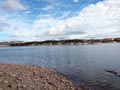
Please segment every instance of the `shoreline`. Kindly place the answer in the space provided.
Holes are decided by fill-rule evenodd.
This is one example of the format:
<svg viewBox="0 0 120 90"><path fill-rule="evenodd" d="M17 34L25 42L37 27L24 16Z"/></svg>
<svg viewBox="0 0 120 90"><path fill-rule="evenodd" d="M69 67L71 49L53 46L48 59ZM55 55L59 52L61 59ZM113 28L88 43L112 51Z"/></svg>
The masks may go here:
<svg viewBox="0 0 120 90"><path fill-rule="evenodd" d="M107 43L94 43L82 44L83 43L75 44L64 44L58 45L60 44L53 45L47 44L49 45L28 45L18 46L20 45L11 46L7 45L3 46L0 45L0 48L9 47L30 47L34 46L32 47L37 46L65 46L69 45L73 46L73 45L77 46L82 45L93 45L106 44L110 44L114 43L112 44L119 43L120 43L120 42L111 42Z"/></svg>
<svg viewBox="0 0 120 90"><path fill-rule="evenodd" d="M38 66L18 65L20 64L8 64L0 63L0 90L90 90L86 88L88 87L86 87L74 84L71 80L69 80L63 75L51 69Z"/></svg>
<svg viewBox="0 0 120 90"><path fill-rule="evenodd" d="M49 45L53 46L51 45L91 45L105 43L120 43L120 38L106 38L104 39L86 39L88 40L83 39L79 39L65 40L53 40L39 41L24 42L20 41L22 42L17 41L5 42L0 42L0 47L6 47L21 46L40 46L44 45L44 46Z"/></svg>

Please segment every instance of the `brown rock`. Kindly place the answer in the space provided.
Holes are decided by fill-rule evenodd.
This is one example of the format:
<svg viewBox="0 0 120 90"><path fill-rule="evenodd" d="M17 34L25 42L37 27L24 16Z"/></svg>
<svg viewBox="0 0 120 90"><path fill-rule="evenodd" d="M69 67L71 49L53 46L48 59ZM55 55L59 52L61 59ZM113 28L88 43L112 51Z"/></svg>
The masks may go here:
<svg viewBox="0 0 120 90"><path fill-rule="evenodd" d="M9 82L6 80L4 80L3 83L7 84Z"/></svg>
<svg viewBox="0 0 120 90"><path fill-rule="evenodd" d="M50 69L46 69L42 67L35 67L31 66L17 65L1 64L0 65L0 90L76 90L76 86L70 81L63 76ZM83 89L79 89L77 90L81 90Z"/></svg>

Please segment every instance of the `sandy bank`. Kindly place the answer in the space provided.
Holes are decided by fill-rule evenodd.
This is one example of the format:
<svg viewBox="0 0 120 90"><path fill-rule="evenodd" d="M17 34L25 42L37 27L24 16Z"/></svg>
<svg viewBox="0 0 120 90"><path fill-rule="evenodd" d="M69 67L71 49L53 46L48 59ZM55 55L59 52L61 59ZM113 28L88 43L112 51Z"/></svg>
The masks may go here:
<svg viewBox="0 0 120 90"><path fill-rule="evenodd" d="M4 64L0 64L0 90L83 90L85 89L80 89L80 87L76 87L76 86L71 83L73 82L71 82L61 75L50 69L46 69L42 67L36 67L30 66L18 65Z"/></svg>

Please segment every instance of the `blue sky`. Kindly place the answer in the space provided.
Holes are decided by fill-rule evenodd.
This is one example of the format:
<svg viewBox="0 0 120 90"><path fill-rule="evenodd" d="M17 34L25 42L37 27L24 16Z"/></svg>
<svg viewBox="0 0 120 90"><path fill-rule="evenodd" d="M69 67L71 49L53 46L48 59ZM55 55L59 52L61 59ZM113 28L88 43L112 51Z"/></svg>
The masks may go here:
<svg viewBox="0 0 120 90"><path fill-rule="evenodd" d="M20 41L39 41L53 39L57 40L64 39L87 39L100 38L119 37L120 35L120 0L0 0L0 41Z"/></svg>

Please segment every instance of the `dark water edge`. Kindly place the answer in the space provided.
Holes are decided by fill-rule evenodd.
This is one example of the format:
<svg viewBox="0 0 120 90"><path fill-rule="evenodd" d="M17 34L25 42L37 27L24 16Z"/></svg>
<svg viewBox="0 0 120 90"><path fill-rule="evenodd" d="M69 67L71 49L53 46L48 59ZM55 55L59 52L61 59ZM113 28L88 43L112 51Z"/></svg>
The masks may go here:
<svg viewBox="0 0 120 90"><path fill-rule="evenodd" d="M61 73L65 76L73 81L74 83L79 84L84 86L85 85L88 87L92 88L92 90L120 90L120 78L115 76L115 75L105 72L105 70L115 70L119 72L120 70L120 44L118 43L112 43L111 44L107 44L87 45L70 45L48 46L44 46L20 47L12 47L0 48L0 61L7 63L17 64L21 64L37 66L43 66L45 67L54 69L56 71Z"/></svg>
<svg viewBox="0 0 120 90"><path fill-rule="evenodd" d="M75 81L73 81L75 80L71 78L71 77L64 74L58 71L53 69L55 71L59 74L63 76L64 77L65 77L70 81L78 88L80 87L81 88L85 90L120 90L118 89L120 88L116 89L113 87L111 87L108 83L108 87L101 85L103 83L99 84L95 85L97 84L93 85L92 85L86 82L87 83L83 82L79 83Z"/></svg>

